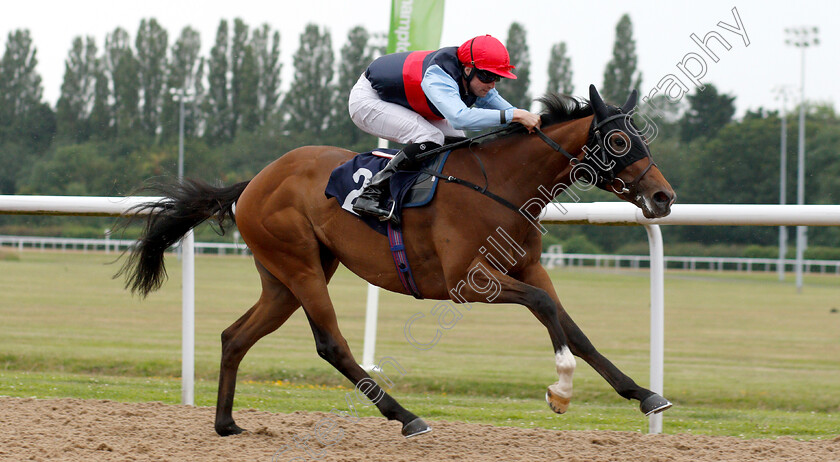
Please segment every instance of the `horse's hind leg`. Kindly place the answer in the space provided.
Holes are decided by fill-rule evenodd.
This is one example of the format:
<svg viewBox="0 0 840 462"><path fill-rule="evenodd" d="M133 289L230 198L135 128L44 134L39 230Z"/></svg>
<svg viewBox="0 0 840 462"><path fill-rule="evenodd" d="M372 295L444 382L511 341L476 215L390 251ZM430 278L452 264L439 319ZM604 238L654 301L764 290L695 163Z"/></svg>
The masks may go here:
<svg viewBox="0 0 840 462"><path fill-rule="evenodd" d="M314 336L318 354L352 382L357 391L362 393L375 404L381 413L390 420L397 420L403 424L402 433L406 438L430 431L430 427L415 415L404 408L381 388L359 365L354 358L347 342L340 332L333 305L328 293L327 283L329 279L323 270L330 266L326 264L328 252L316 242L312 243L303 240L274 249L273 255L283 254L284 265L279 265L276 258L266 262L266 266L271 272L284 280L303 306Z"/></svg>
<svg viewBox="0 0 840 462"><path fill-rule="evenodd" d="M326 286L323 290L317 289L323 296L318 301L305 296L303 304L316 342L317 353L324 359L333 366L355 385L356 392L361 392L374 403L382 414L390 420L398 420L403 424L402 433L405 437L411 437L431 431L430 427L421 419L401 406L398 402L389 395L362 369L354 358L345 339L339 330L333 307L326 293ZM312 285L311 289L316 289L317 285Z"/></svg>
<svg viewBox="0 0 840 462"><path fill-rule="evenodd" d="M237 426L232 416L232 412L238 368L241 361L250 348L261 338L279 328L300 305L298 301L287 287L267 271L260 263L256 262L262 284L262 294L256 304L222 333L222 352L215 426L216 431L221 437L240 433L244 430Z"/></svg>

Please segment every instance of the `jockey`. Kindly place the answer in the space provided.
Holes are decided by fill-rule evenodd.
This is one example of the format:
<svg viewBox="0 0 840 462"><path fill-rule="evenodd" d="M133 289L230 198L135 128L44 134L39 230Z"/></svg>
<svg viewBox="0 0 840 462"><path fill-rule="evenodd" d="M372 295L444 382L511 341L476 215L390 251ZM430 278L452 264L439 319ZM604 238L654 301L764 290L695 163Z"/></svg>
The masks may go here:
<svg viewBox="0 0 840 462"><path fill-rule="evenodd" d="M402 52L382 56L371 63L350 92L349 109L352 120L363 131L391 141L407 145L393 157L382 171L373 176L353 205L354 212L397 222L393 204L388 211L381 203L391 177L398 169L415 167L426 158L425 153L444 144L445 136L464 136L463 129L479 130L515 122L520 123L530 131L540 126L539 116L523 109L516 108L501 97L494 86L502 77L515 79L508 52L502 43L490 35L484 35L467 41L459 47L448 47L433 51Z"/></svg>

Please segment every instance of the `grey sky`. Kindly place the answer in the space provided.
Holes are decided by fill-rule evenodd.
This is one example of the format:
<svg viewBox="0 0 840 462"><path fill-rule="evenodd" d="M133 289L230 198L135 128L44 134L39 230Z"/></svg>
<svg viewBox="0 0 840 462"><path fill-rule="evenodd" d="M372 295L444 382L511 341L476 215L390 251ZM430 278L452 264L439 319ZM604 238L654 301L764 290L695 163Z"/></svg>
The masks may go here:
<svg viewBox="0 0 840 462"><path fill-rule="evenodd" d="M798 97L800 78L800 50L784 45L786 26L819 26L821 44L806 53L806 98L835 104L840 103L840 52L840 2L830 0L770 1L657 1L653 0L576 2L555 0L479 1L447 0L441 46L457 45L473 36L488 33L505 41L510 23L521 22L527 31L531 57L531 94L536 97L544 92L547 79L546 66L551 45L565 40L574 70L575 95L586 96L589 83L602 84L604 67L611 56L616 24L621 15L628 12L633 22L640 69L643 73L642 93L647 95L660 80L673 73L685 84L691 83L676 67L691 52L705 59L706 73L699 81L716 85L721 91L734 94L739 115L749 108L781 106L772 89L787 84ZM284 1L164 1L120 2L96 0L53 2L32 0L28 2L5 1L0 19L0 42L5 47L6 35L17 27L30 29L38 52L46 99L54 104L59 94L65 59L74 36L92 35L101 49L106 34L120 25L134 35L142 18L155 17L170 34L170 43L187 24L200 31L204 55L208 55L220 20L240 17L253 28L265 22L281 32L284 90L292 81L291 57L298 47L300 34L308 22L329 28L336 54L345 41L348 30L360 24L372 32L387 31L390 0L310 0L304 3ZM701 38L716 30L732 48L728 50L714 40L710 46L720 60L714 63L690 38L691 33ZM720 22L736 25L731 8L737 9L750 43L747 47L741 37L716 25ZM698 70L700 65L694 60L688 68Z"/></svg>

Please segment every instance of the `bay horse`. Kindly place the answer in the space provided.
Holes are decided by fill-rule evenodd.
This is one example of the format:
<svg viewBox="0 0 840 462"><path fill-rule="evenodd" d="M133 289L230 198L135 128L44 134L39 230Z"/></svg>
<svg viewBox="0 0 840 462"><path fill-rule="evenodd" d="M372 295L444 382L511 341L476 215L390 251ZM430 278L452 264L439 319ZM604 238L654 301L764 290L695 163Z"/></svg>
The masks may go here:
<svg viewBox="0 0 840 462"><path fill-rule="evenodd" d="M426 207L407 209L402 216L406 250L418 289L425 298L463 303L482 302L522 304L547 328L555 357L558 381L548 387L545 398L553 412L564 413L570 404L575 355L590 364L623 398L638 400L645 415L669 409L670 401L640 386L599 353L564 309L544 268L540 264L542 232L523 210L548 191L555 196L576 181L597 185L640 207L647 218L668 216L676 194L651 159L645 138L635 129L630 116L636 105L635 90L622 107L607 106L592 85L589 101L551 94L543 97L542 129L535 134L522 128L452 150L442 174L487 186L498 200L441 180L434 201ZM126 286L144 297L164 283L164 252L195 226L212 217L222 223L232 219L253 254L263 291L255 304L220 335L222 347L215 429L221 437L243 432L232 417L237 371L242 358L259 339L279 328L302 305L314 336L317 352L367 396L387 419L401 422L403 435L409 437L430 431L430 427L389 395L359 366L341 332L327 286L340 262L361 278L388 291L408 294L395 269L387 237L378 233L323 193L331 172L357 154L353 152L332 146L304 146L284 154L250 180L223 188L188 179L158 190L166 198L139 206L150 212L143 233L119 273L127 276ZM487 252L482 243L501 228L508 238L496 241L511 259Z"/></svg>

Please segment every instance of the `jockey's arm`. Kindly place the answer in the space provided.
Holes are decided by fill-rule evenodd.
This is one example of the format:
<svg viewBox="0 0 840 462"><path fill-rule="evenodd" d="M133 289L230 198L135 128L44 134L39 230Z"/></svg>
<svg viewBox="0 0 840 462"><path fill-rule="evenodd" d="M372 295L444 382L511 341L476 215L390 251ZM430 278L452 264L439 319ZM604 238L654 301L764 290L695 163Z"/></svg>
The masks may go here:
<svg viewBox="0 0 840 462"><path fill-rule="evenodd" d="M460 130L479 130L506 124L515 121L515 115L516 108L502 98L495 89L491 90L487 96L478 99L474 108L467 107L461 99L457 83L438 66L434 65L428 68L423 78L421 85L424 92L431 102L453 127Z"/></svg>

